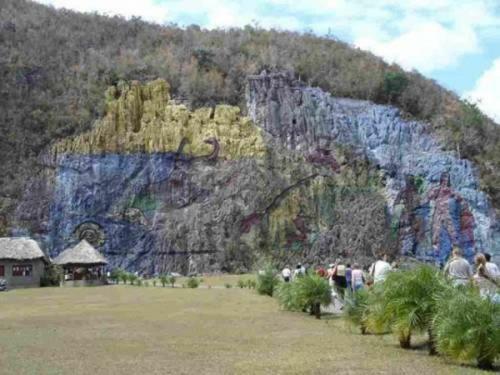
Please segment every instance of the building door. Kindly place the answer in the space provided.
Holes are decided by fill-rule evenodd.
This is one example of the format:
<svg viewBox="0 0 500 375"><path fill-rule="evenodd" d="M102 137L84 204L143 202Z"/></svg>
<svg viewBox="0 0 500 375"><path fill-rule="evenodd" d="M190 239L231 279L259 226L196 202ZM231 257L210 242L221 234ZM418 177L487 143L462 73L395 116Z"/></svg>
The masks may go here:
<svg viewBox="0 0 500 375"><path fill-rule="evenodd" d="M5 270L4 265L0 265L0 277L4 277L5 275Z"/></svg>

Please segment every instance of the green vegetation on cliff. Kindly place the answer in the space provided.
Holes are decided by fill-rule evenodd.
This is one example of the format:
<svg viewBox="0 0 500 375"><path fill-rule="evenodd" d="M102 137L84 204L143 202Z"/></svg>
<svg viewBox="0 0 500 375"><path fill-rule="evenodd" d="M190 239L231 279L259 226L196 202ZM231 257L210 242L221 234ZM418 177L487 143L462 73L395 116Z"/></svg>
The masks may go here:
<svg viewBox="0 0 500 375"><path fill-rule="evenodd" d="M411 115L429 121L433 127L448 143L448 148L477 163L481 174L483 187L491 196L495 205L500 207L500 133L494 123L483 115L472 105L461 102L457 96L415 72L403 72L399 67L387 64L375 56L328 37L248 27L237 29L206 31L194 25L183 29L174 25L158 26L137 19L127 20L54 9L24 0L2 0L0 10L0 154L0 216L11 211L22 191L20 187L27 177L44 167L36 162L36 157L54 141L89 130L96 119L104 116L105 104L101 96L107 87L123 80L145 82L162 77L170 83L172 96L194 110L200 107L224 104L239 106L245 114L245 90L246 76L267 69L284 69L293 71L305 83L323 88L334 95L394 104ZM0 227L6 220L0 217Z"/></svg>

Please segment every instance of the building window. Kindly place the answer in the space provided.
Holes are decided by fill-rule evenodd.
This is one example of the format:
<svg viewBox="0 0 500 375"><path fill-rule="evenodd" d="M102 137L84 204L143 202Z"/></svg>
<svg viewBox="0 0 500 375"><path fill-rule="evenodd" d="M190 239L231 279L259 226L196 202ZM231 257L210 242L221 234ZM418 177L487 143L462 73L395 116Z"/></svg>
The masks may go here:
<svg viewBox="0 0 500 375"><path fill-rule="evenodd" d="M12 268L12 276L19 277L31 277L32 275L32 265L14 265Z"/></svg>
<svg viewBox="0 0 500 375"><path fill-rule="evenodd" d="M5 270L3 265L0 265L0 277L4 277L5 275Z"/></svg>

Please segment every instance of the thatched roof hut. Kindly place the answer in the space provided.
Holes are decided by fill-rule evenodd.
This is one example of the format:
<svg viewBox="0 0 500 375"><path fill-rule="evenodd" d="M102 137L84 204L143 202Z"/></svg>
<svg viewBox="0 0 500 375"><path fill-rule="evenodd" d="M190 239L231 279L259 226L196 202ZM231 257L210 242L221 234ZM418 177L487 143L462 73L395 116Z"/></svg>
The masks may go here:
<svg viewBox="0 0 500 375"><path fill-rule="evenodd" d="M40 248L37 242L32 239L25 237L14 237L10 238L0 238L0 259L11 260L31 260L42 259L47 260L46 256Z"/></svg>
<svg viewBox="0 0 500 375"><path fill-rule="evenodd" d="M87 266L96 265L105 265L108 263L104 256L101 254L92 246L85 240L83 240L74 247L68 249L59 254L54 260L54 263L60 265L83 265Z"/></svg>
<svg viewBox="0 0 500 375"><path fill-rule="evenodd" d="M37 242L27 237L16 237L12 238L0 238L0 278L5 280L9 288L24 287L33 287L40 286L40 280L44 273L49 260L40 248Z"/></svg>

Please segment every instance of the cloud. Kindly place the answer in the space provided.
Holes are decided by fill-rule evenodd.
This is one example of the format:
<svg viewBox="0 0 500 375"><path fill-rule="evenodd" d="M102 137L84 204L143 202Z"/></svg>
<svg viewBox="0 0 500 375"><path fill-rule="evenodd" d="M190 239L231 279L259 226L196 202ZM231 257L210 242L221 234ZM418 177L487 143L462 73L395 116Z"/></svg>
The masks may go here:
<svg viewBox="0 0 500 375"><path fill-rule="evenodd" d="M436 22L426 22L394 38L384 41L369 36L360 38L355 41L356 45L363 49L371 51L377 55L384 57L387 62L400 64L404 68L408 70L416 68L422 72L427 73L452 66L463 56L469 53L480 52L479 44L477 36L472 30L468 29L462 30L448 29Z"/></svg>
<svg viewBox="0 0 500 375"><path fill-rule="evenodd" d="M81 12L98 12L98 13L112 16L117 15L121 15L127 18L135 16L139 16L148 21L159 23L163 23L169 18L168 9L162 4L154 0L142 0L140 1L132 0L49 0L36 0L39 2L48 5L52 5L58 8L65 8L75 10Z"/></svg>
<svg viewBox="0 0 500 375"><path fill-rule="evenodd" d="M500 58L497 58L489 69L486 70L478 80L473 90L465 94L464 97L478 104L479 108L485 113L491 117L498 123L500 123Z"/></svg>

